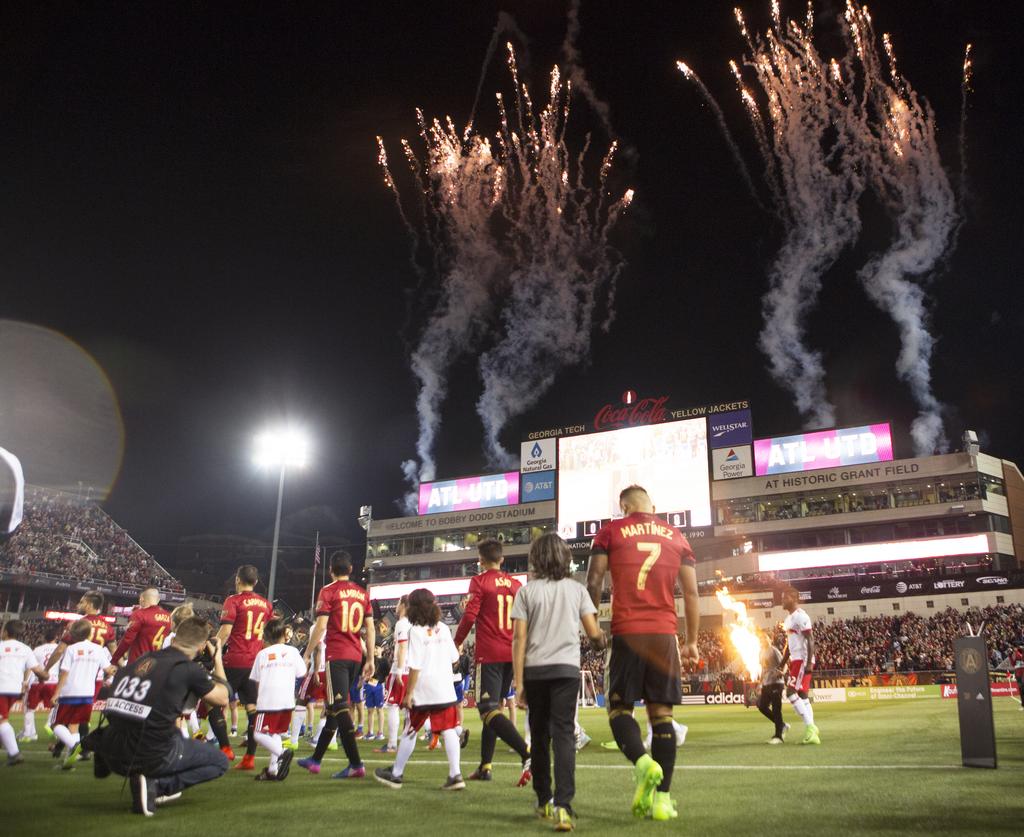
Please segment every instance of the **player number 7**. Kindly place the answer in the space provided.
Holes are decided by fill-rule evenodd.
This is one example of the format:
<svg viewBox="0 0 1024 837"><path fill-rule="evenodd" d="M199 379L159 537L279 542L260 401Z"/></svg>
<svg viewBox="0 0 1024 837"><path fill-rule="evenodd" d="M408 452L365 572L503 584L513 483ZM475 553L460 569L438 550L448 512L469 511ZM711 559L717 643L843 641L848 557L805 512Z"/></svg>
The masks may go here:
<svg viewBox="0 0 1024 837"><path fill-rule="evenodd" d="M645 590L646 580L648 575L660 557L662 548L660 543L651 543L643 542L636 545L638 550L649 554L641 566L637 578L637 590Z"/></svg>

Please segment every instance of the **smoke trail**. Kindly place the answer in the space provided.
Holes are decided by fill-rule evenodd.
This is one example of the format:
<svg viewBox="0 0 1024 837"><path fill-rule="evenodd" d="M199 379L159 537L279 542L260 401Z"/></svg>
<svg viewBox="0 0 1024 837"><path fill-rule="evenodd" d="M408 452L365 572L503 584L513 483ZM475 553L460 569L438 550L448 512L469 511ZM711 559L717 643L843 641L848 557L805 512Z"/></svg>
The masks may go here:
<svg viewBox="0 0 1024 837"><path fill-rule="evenodd" d="M524 33L520 30L514 18L502 10L498 15L497 21L487 48L485 54L472 106L467 124L463 134L464 138L468 138L471 133L488 68L499 45L509 35L514 35L524 47L528 44L528 40Z"/></svg>
<svg viewBox="0 0 1024 837"><path fill-rule="evenodd" d="M883 76L870 20L862 8L848 0L847 21L855 21L862 34L860 53L864 70L864 92L869 108L869 131L864 132L867 167L873 188L895 225L895 239L886 251L872 258L857 274L870 298L897 323L902 345L896 364L898 377L907 383L920 410L910 429L917 455L929 455L949 448L943 431L942 406L931 391L931 362L934 340L929 331L926 293L913 279L926 279L948 251L957 222L956 200L937 148L934 113L899 72L888 34L882 39L888 59L889 80Z"/></svg>
<svg viewBox="0 0 1024 837"><path fill-rule="evenodd" d="M579 19L581 0L571 0L567 15L567 28L561 51L565 60L565 74L572 87L583 95L589 106L599 118L609 138L614 141L618 139L611 122L609 105L597 95L587 77L581 62L581 55L577 45L581 27Z"/></svg>
<svg viewBox="0 0 1024 837"><path fill-rule="evenodd" d="M514 53L509 43L509 66L515 88L513 130L502 94L497 97L501 123L495 148L471 128L459 135L450 119L427 126L418 112L426 155L422 161L403 139L403 149L419 188L423 213L419 231L439 282L438 296L411 359L418 385L417 410L419 419L418 460L402 463L409 484L435 477L434 449L451 363L470 352L479 351L483 391L477 409L484 423L487 455L495 464L508 465L511 455L502 448L498 436L509 419L530 407L551 384L558 370L587 356L595 314L607 302L603 296L621 267L621 260L607 242L607 232L632 197L631 190L619 201L607 203L607 181L615 144L604 158L596 188L585 186L585 149L572 157L563 137L569 113L568 90L557 69L552 72L549 104L535 117L528 88L519 82ZM379 158L387 185L400 198L382 146ZM408 495L405 504L414 507L415 495ZM496 334L488 345L483 338Z"/></svg>
<svg viewBox="0 0 1024 837"><path fill-rule="evenodd" d="M860 222L857 203L865 187L859 169L860 150L855 138L862 118L852 89L834 64L824 62L813 45L810 9L803 25L789 20L784 27L777 3L773 3L773 25L763 36L751 37L738 8L735 14L750 51L743 64L753 71L767 101L767 119L735 69L743 102L749 114L765 164L766 176L784 227L784 240L769 272L769 289L763 301L764 326L758 343L767 356L774 379L791 391L799 411L810 426L829 426L835 423L834 408L827 398L821 354L806 345L807 318L816 303L823 275L859 236Z"/></svg>

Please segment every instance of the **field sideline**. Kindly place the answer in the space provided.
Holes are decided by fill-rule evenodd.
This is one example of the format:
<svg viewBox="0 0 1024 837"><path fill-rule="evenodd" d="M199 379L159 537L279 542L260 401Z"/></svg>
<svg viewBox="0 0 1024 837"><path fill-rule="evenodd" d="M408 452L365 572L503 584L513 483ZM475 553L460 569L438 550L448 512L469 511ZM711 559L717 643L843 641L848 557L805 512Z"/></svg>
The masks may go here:
<svg viewBox="0 0 1024 837"><path fill-rule="evenodd" d="M1019 832L1024 815L1024 714L1010 698L997 700L998 771L961 769L955 700L936 700L818 705L815 710L824 743L819 748L798 745L800 724L793 721L792 743L777 748L765 745L771 727L755 710L738 707L677 707L676 718L690 726L688 741L680 751L673 789L681 819L669 824L633 820L628 811L632 784L622 755L596 746L611 737L602 710L586 710L582 721L595 740L578 758L577 787L578 832L591 835L669 832L697 835L822 834L990 834ZM25 746L26 765L0 769L0 810L5 834L16 836L73 834L77 837L146 834L197 837L204 834L293 835L317 833L388 835L548 834L548 827L532 817L533 791L514 788L518 762L499 741L493 784L472 784L462 793L443 793L437 789L447 773L443 753L419 745L406 773L406 785L396 792L369 779L345 783L309 775L296 766L285 784L255 784L250 773L229 772L223 779L191 790L149 820L129 814L129 793L118 776L96 782L87 763L70 772L56 771L42 741ZM467 776L479 757L476 713L467 713L474 736L463 756ZM362 747L369 768L392 763ZM324 767L340 768L339 750ZM17 731L22 719L11 717Z"/></svg>

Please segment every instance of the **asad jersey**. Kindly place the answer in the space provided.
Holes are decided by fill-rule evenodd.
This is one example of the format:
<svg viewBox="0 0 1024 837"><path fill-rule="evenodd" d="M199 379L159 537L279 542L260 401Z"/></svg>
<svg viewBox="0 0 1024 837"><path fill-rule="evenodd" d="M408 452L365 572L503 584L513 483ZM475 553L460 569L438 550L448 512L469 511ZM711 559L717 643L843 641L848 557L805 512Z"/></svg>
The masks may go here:
<svg viewBox="0 0 1024 837"><path fill-rule="evenodd" d="M98 614L91 614L81 617L90 623L91 627L91 633L89 637L89 641L104 647L114 640L114 630L112 625L106 621L106 618ZM72 645L74 642L70 635L70 631L67 629L61 639L61 643L65 645Z"/></svg>
<svg viewBox="0 0 1024 837"><path fill-rule="evenodd" d="M652 514L634 513L622 519L611 522L602 528L593 539L591 553L607 555L612 585L612 616L611 631L613 635L636 634L677 634L677 620L674 591L681 564L695 564L693 553L685 537Z"/></svg>
<svg viewBox="0 0 1024 837"><path fill-rule="evenodd" d="M246 591L228 597L225 601L220 620L221 625L231 625L231 631L228 638L228 648L223 657L223 663L226 668L245 668L250 669L263 646L262 637L265 624L272 618L272 607L264 597L252 591Z"/></svg>
<svg viewBox="0 0 1024 837"><path fill-rule="evenodd" d="M326 661L345 660L361 662L363 658L363 649L360 636L369 606L369 598L367 592L361 587L347 580L337 580L324 587L319 594L316 610L316 617L327 616L326 645Z"/></svg>
<svg viewBox="0 0 1024 837"><path fill-rule="evenodd" d="M471 580L467 605L456 633L455 644L460 646L475 623L476 629L475 657L478 664L497 662L502 663L512 662L512 607L516 593L523 584L509 574L499 570L492 569L480 573Z"/></svg>
<svg viewBox="0 0 1024 837"><path fill-rule="evenodd" d="M128 664L132 663L141 656L152 651L161 650L166 636L171 628L170 613L157 605L143 608L139 607L132 612L129 625L124 636L112 655L112 661L116 665L127 652Z"/></svg>

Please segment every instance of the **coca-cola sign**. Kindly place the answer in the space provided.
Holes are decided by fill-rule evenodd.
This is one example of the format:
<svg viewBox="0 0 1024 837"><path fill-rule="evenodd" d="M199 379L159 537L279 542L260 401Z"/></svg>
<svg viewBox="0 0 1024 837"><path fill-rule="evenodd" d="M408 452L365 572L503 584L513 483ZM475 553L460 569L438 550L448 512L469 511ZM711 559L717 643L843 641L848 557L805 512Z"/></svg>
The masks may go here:
<svg viewBox="0 0 1024 837"><path fill-rule="evenodd" d="M594 430L599 431L654 424L666 421L669 416L666 406L669 399L667 395L656 398L644 398L636 400L635 403L618 405L607 404L600 408L593 421Z"/></svg>

